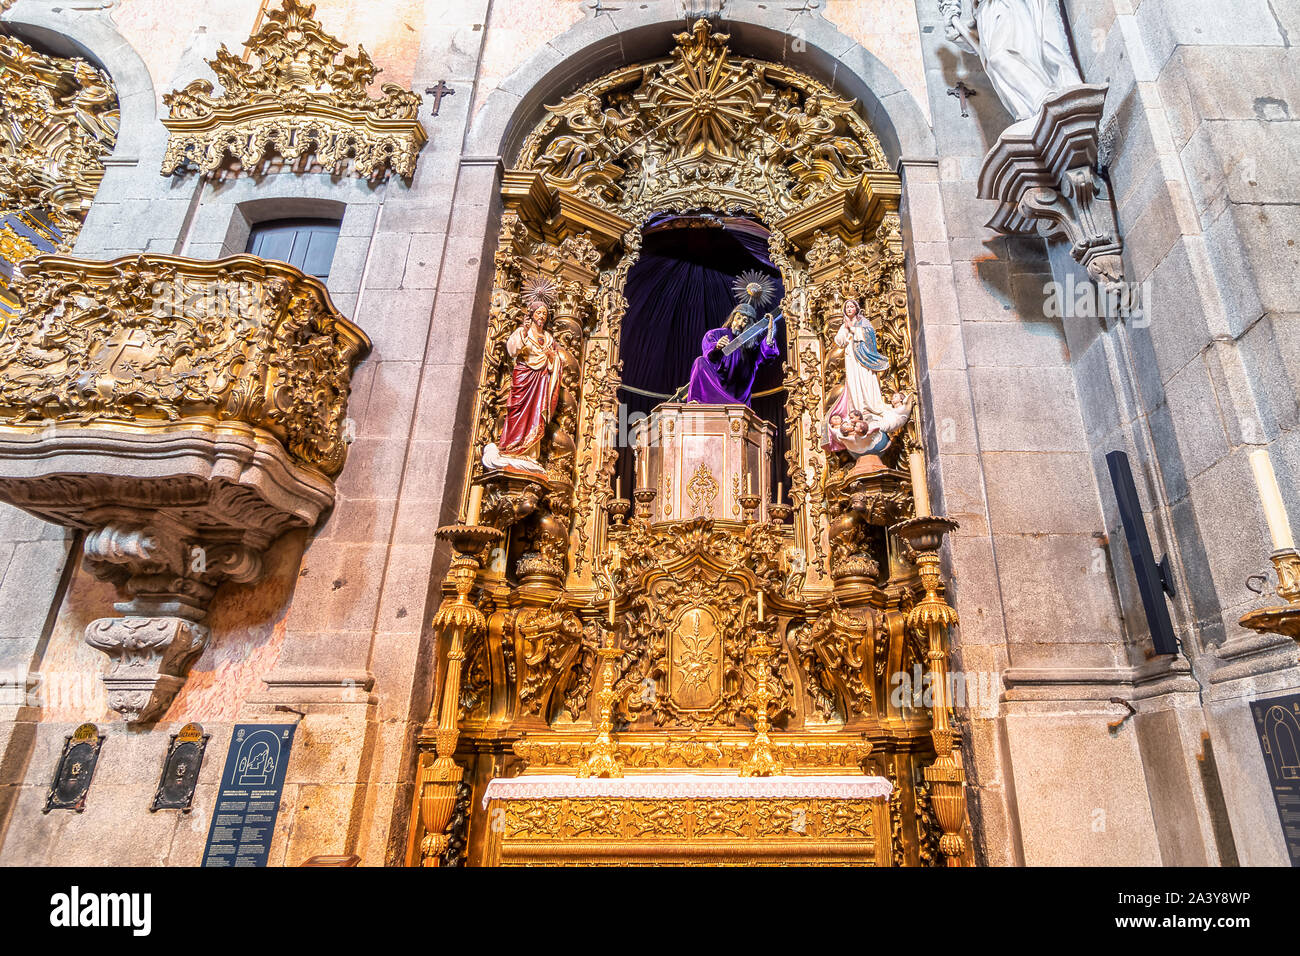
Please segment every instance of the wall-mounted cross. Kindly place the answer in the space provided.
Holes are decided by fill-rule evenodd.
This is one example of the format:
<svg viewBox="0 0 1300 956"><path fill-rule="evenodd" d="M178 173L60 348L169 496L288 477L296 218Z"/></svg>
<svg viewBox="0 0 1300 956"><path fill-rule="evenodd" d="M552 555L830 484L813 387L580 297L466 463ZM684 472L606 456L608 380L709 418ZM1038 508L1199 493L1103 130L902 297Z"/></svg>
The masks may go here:
<svg viewBox="0 0 1300 956"><path fill-rule="evenodd" d="M455 94L455 90L447 85L444 80L439 80L437 86L426 89L426 92L434 97L433 109L431 115L435 117L439 115L441 100L446 96L450 96Z"/></svg>
<svg viewBox="0 0 1300 956"><path fill-rule="evenodd" d="M598 18L603 15L617 12L622 8L607 6L600 0L596 0L596 3L589 5L594 12L594 16Z"/></svg>
<svg viewBox="0 0 1300 956"><path fill-rule="evenodd" d="M947 90L948 95L958 97L960 101L962 117L968 117L969 114L967 106L969 97L977 95L977 91L966 86L963 81L958 81L954 87Z"/></svg>

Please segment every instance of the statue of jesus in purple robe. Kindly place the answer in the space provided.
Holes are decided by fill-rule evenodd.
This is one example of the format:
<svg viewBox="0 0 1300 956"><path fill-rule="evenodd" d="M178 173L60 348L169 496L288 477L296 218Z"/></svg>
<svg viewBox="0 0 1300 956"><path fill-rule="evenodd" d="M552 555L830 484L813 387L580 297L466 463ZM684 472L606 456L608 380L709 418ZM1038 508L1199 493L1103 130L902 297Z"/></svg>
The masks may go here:
<svg viewBox="0 0 1300 956"><path fill-rule="evenodd" d="M779 350L775 340L774 321L769 314L767 334L756 342L751 342L728 355L723 354L722 349L754 321L756 311L749 304L741 304L732 311L723 327L708 330L702 341L702 355L694 360L687 392L687 402L706 404L740 404L748 406L757 370L764 363L779 356Z"/></svg>

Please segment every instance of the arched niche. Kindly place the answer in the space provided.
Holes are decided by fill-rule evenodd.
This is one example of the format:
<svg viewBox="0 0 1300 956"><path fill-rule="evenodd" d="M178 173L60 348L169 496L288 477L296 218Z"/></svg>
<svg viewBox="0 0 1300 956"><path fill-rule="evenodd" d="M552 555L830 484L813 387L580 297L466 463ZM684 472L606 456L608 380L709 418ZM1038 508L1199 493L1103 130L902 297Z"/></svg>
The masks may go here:
<svg viewBox="0 0 1300 956"><path fill-rule="evenodd" d="M768 233L767 254L783 286L786 489L793 504L795 545L809 557L808 590L829 591L836 560L830 531L838 513L833 494L846 480L847 462L823 450L822 419L842 388L843 360L833 340L844 300L856 298L871 317L891 369L881 383L886 390L916 395L897 212L901 187L882 145L854 103L798 69L733 53L727 36L703 21L679 35L669 56L615 70L546 107L546 115L522 141L501 188L504 210L495 267L492 307L471 449L471 482L484 480L483 451L501 436L511 365L505 344L526 313L526 287L539 280L553 285L552 329L565 357L564 387L543 448L545 474L487 485L487 510L498 520L527 527L528 542L502 554L508 580L531 578L539 595L592 593L594 561L602 550L619 446L629 438L619 407L627 281L642 258L646 227L670 215L749 219ZM886 461L899 476L887 513L905 512L910 495L898 464L903 450L917 447L914 421ZM867 527L847 549L877 551L872 559L883 574L890 559L883 535ZM545 573L515 576L520 562Z"/></svg>

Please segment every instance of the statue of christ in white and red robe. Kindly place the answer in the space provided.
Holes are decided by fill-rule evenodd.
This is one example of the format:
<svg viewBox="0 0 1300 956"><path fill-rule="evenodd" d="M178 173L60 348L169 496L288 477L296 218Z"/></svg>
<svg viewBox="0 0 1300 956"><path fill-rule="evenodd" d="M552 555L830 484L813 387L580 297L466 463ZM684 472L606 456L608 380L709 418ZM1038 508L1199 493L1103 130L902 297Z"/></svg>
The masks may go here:
<svg viewBox="0 0 1300 956"><path fill-rule="evenodd" d="M550 311L544 302L536 302L527 319L508 337L506 344L507 352L514 360L505 420L500 441L485 447L482 461L486 467L542 474L545 470L541 461L541 445L548 425L555 413L560 394L562 365L554 337L544 328Z"/></svg>

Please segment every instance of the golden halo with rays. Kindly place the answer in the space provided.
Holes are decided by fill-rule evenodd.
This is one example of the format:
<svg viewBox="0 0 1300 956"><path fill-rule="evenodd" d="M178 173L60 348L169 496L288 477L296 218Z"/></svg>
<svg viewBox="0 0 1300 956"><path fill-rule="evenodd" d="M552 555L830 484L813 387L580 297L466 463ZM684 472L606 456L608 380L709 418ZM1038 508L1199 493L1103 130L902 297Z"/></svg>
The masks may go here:
<svg viewBox="0 0 1300 956"><path fill-rule="evenodd" d="M755 270L749 270L737 276L732 282L732 290L738 302L743 304L747 302L756 309L760 309L768 305L772 301L776 290L775 283L769 275Z"/></svg>
<svg viewBox="0 0 1300 956"><path fill-rule="evenodd" d="M525 305L531 312L538 305L552 306L558 297L558 285L551 279L543 276L539 276L524 283L522 290Z"/></svg>

